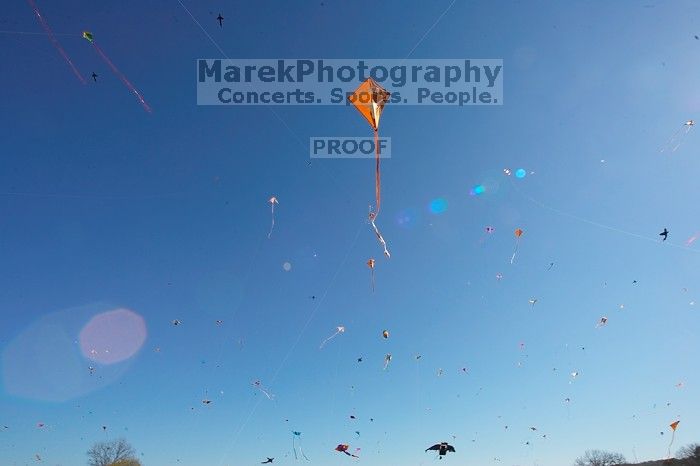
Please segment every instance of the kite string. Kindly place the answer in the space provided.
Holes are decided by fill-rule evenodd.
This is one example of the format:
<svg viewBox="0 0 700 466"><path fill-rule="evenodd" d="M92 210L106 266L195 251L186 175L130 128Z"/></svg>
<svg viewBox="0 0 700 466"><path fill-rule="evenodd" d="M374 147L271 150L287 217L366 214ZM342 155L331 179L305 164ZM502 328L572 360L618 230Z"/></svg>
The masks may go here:
<svg viewBox="0 0 700 466"><path fill-rule="evenodd" d="M332 277L306 321L299 332L294 342L285 355L270 381L270 385L274 383L277 377L291 355L296 348L309 325L334 284L341 269L345 264L356 244L363 226L364 225L360 225L357 230L355 235L345 255L336 269ZM262 397L255 404L242 424L234 436L228 449L222 456L219 462L220 465L223 464L224 459L228 456L231 450L236 443L240 435L257 410L258 407L262 401Z"/></svg>
<svg viewBox="0 0 700 466"><path fill-rule="evenodd" d="M112 62L96 43L97 42L91 41L94 48L106 64L110 67L113 72L122 82L137 98L144 109L146 111L149 113L153 112L151 108L140 93L126 77Z"/></svg>
<svg viewBox="0 0 700 466"><path fill-rule="evenodd" d="M192 20L225 58L230 59L224 51L194 16L189 9L185 6L181 0L176 0ZM307 147L301 139L289 125L274 109L268 106L264 106L285 128L302 149L303 150L308 151ZM324 172L338 188L345 192L348 198L352 200L353 196L347 188L340 184L336 176L322 165L313 165L320 167ZM251 83L246 84L252 89Z"/></svg>
<svg viewBox="0 0 700 466"><path fill-rule="evenodd" d="M52 31L51 33L43 32L45 33L40 32L18 31L4 30L0 30L0 34L28 35L40 35L67 36L71 37L80 38L81 36L80 34L70 33L55 33Z"/></svg>
<svg viewBox="0 0 700 466"><path fill-rule="evenodd" d="M77 78L79 79L82 84L86 84L86 81L77 69L54 35L53 32L48 24L41 14L34 0L27 0L30 6L33 10L41 25L44 29L50 40L54 46L68 64Z"/></svg>
<svg viewBox="0 0 700 466"><path fill-rule="evenodd" d="M437 25L453 6L456 2L456 0L453 0L448 6L442 13L428 29L424 34L409 52L402 62L409 58L416 49L424 40L428 35Z"/></svg>
<svg viewBox="0 0 700 466"><path fill-rule="evenodd" d="M521 195L534 204L544 209L563 216L594 226L636 238L655 243L659 243L657 239L631 232L607 225L581 217L561 210L550 206L532 197L517 187L515 183L511 179L511 184ZM695 249L682 245L669 242L665 242L668 246L698 253L700 250Z"/></svg>

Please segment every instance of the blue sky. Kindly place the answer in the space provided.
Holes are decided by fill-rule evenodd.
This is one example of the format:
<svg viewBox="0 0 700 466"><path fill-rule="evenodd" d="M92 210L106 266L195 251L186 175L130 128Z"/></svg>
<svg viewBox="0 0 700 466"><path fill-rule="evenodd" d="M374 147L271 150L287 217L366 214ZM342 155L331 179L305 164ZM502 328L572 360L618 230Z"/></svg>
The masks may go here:
<svg viewBox="0 0 700 466"><path fill-rule="evenodd" d="M37 4L76 66L87 78L95 70L99 82L82 86L44 34L41 28L26 1L9 2L0 17L0 50L3 97L0 185L0 303L3 382L0 403L0 455L3 464L33 464L37 453L51 465L85 464L85 452L94 441L126 437L146 465L241 465L275 457L275 464L294 464L291 430L301 431L304 452L314 464L339 465L357 461L332 450L339 443L349 443L364 465L427 464L435 459L423 449L446 439L458 450L446 463L561 466L591 448L615 450L639 461L666 456L672 420L682 420L672 449L700 438L698 357L700 246L685 243L700 231L697 211L698 135L693 128L672 155L658 151L684 121L699 117L697 4L690 2L408 2L399 0L376 2L183 2L230 58L405 58L413 48L412 58L503 58L505 105L492 107L386 106L379 131L392 139L392 157L382 164L382 213L378 222L393 254L386 261L365 218L373 197L373 169L371 160L321 160L309 165L307 138L320 135L369 136L371 130L356 111L344 106L274 107L279 119L264 107L197 107L194 60L221 56L177 1L100 3L70 0ZM82 357L75 341L90 317L124 307L143 317L149 333L139 353L123 363L102 366ZM87 29L154 109L147 115L79 34ZM268 240L271 195L278 197L274 235ZM371 292L367 258L376 257L376 292ZM524 230L515 262L510 264L516 227ZM340 324L347 329L319 351L319 344ZM276 396L270 401L250 384L257 379ZM524 179L504 176L503 168L526 168ZM428 208L436 198L448 203L439 215ZM469 190L482 183L486 193L470 197ZM386 353L394 355L389 369L381 370ZM658 232L670 229L668 241L661 244ZM225 18L223 29L214 20L220 11ZM595 328L602 315L609 324Z"/></svg>

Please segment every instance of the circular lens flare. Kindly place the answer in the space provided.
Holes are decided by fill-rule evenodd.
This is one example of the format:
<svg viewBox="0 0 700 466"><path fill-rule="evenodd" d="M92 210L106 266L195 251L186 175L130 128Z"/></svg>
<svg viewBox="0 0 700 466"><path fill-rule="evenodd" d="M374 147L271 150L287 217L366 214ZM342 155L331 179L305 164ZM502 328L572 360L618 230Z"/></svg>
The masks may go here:
<svg viewBox="0 0 700 466"><path fill-rule="evenodd" d="M441 198L437 198L432 201L431 200L430 207L429 207L431 212L438 215L444 213L447 209L447 202L445 199Z"/></svg>
<svg viewBox="0 0 700 466"><path fill-rule="evenodd" d="M79 336L80 347L84 356L93 361L103 364L114 364L131 358L139 351L145 341L147 335L145 321L141 316L130 310L121 308L95 315L81 330Z"/></svg>

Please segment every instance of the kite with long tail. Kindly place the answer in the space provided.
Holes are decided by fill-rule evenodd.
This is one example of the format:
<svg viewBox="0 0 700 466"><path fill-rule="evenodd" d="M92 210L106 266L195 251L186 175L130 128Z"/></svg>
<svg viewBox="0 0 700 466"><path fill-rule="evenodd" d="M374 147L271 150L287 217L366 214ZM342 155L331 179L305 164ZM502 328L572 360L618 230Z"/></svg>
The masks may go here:
<svg viewBox="0 0 700 466"><path fill-rule="evenodd" d="M670 458L671 454L671 448L673 444L676 430L680 422L681 421L673 421L669 426L672 430L672 435L671 440L668 447L668 458Z"/></svg>
<svg viewBox="0 0 700 466"><path fill-rule="evenodd" d="M271 225L270 230L268 234L268 239L270 239L275 223L274 209L275 205L276 204L280 204L275 196L273 196L269 199L268 203L269 202L271 206Z"/></svg>
<svg viewBox="0 0 700 466"><path fill-rule="evenodd" d="M310 461L306 456L303 451L302 443L301 441L301 437L302 433L298 431L292 431L293 435L292 440L293 438L293 448L295 459L298 459L297 452L297 447L299 451L299 452L304 459L308 461Z"/></svg>
<svg viewBox="0 0 700 466"><path fill-rule="evenodd" d="M337 326L336 329L335 333L328 337L324 340L323 341L318 349L322 349L328 341L329 341L339 334L341 334L345 332L345 327L343 326Z"/></svg>
<svg viewBox="0 0 700 466"><path fill-rule="evenodd" d="M520 238L523 234L523 230L519 228L517 228L514 232L516 239L515 249L511 258L510 263L513 264L519 247Z"/></svg>
<svg viewBox="0 0 700 466"><path fill-rule="evenodd" d="M348 444L340 444L335 447L335 451L343 453L347 455L355 458L359 458L360 457L354 454L353 454L348 451L350 447Z"/></svg>
<svg viewBox="0 0 700 466"><path fill-rule="evenodd" d="M74 65L72 61L56 38L53 32L38 8L34 0L27 0L27 1L33 10L38 20L48 36L51 42L70 67L73 72L82 84L86 84L86 80L84 78Z"/></svg>
<svg viewBox="0 0 700 466"><path fill-rule="evenodd" d="M370 212L369 219L378 240L383 248L383 252L386 257L390 256L386 243L375 223L380 211L381 193L380 152L378 132L379 121L384 107L390 98L390 93L383 88L371 78L367 78L355 91L354 93L348 96L348 99L369 123L373 130L374 134L375 156L375 203L374 210Z"/></svg>
<svg viewBox="0 0 700 466"><path fill-rule="evenodd" d="M92 44L94 49L102 59L110 68L113 72L131 92L135 95L145 111L150 113L153 111L141 94L126 77L112 62L97 44L94 40L93 34L88 31L84 31L81 36Z"/></svg>

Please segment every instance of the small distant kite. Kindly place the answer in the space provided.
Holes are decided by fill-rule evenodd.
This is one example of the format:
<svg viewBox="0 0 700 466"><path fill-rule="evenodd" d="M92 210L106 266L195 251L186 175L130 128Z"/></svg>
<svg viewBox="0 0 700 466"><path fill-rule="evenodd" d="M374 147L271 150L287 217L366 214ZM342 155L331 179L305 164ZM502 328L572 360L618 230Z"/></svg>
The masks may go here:
<svg viewBox="0 0 700 466"><path fill-rule="evenodd" d="M224 27L223 26L222 22L223 24L224 17L219 13L218 17L216 18L220 25L220 27Z"/></svg>
<svg viewBox="0 0 700 466"><path fill-rule="evenodd" d="M663 237L663 240L661 241L666 241L668 236L669 232L666 227L660 234L658 235Z"/></svg>
<svg viewBox="0 0 700 466"><path fill-rule="evenodd" d="M688 120L680 126L681 127L676 130L666 144L666 145L661 148L660 152L666 152L664 151L674 152L678 149L683 142L686 136L694 126L695 124L694 120Z"/></svg>
<svg viewBox="0 0 700 466"><path fill-rule="evenodd" d="M177 326L181 324L181 321L176 319L171 322L173 324L171 325Z"/></svg>
<svg viewBox="0 0 700 466"><path fill-rule="evenodd" d="M382 335L384 339L388 339L389 335L389 331L387 330L383 330Z"/></svg>
<svg viewBox="0 0 700 466"><path fill-rule="evenodd" d="M608 318L606 317L601 317L601 318L598 323L597 322L596 328L599 328L606 325L608 321Z"/></svg>
<svg viewBox="0 0 700 466"><path fill-rule="evenodd" d="M371 78L367 78L352 94L348 96L348 100L360 113L368 122L372 128L374 133L375 157L375 204L374 211L370 211L369 218L375 233L379 241L382 246L386 257L391 257L386 244L375 223L380 211L381 191L380 160L380 151L378 134L378 130L380 118L385 105L389 101L390 93L383 88Z"/></svg>
<svg viewBox="0 0 700 466"><path fill-rule="evenodd" d="M538 301L538 299L533 297L534 298L530 298L528 302L533 308L534 306Z"/></svg>
<svg viewBox="0 0 700 466"><path fill-rule="evenodd" d="M426 449L425 452L433 450L434 451L438 451L438 457L440 457L440 459L444 456L449 452L453 452L454 454L455 450L454 447L450 445L446 442L442 442L438 444L436 444Z"/></svg>
<svg viewBox="0 0 700 466"><path fill-rule="evenodd" d="M268 390L263 387L261 381L257 380L252 383L252 384L255 388L261 391L269 400L273 400L274 398L274 394L271 394Z"/></svg>
<svg viewBox="0 0 700 466"><path fill-rule="evenodd" d="M352 457L359 458L359 456L353 454L348 451L350 447L348 444L339 444L335 447L335 451L340 452Z"/></svg>
<svg viewBox="0 0 700 466"><path fill-rule="evenodd" d="M510 263L513 264L519 247L520 239L523 233L523 229L517 228L514 232L514 233L516 240L515 247Z"/></svg>
<svg viewBox="0 0 700 466"><path fill-rule="evenodd" d="M279 204L277 199L274 195L269 199L268 203L269 202L271 206L271 226L270 230L268 234L268 239L270 238L275 224L275 220L274 211L275 204Z"/></svg>
<svg viewBox="0 0 700 466"><path fill-rule="evenodd" d="M97 44L94 40L94 37L92 33L88 31L84 31L81 36L93 45L93 47L98 54L102 59L110 68L113 72L122 82L128 89L131 92L136 96L145 111L150 113L153 111L141 94L126 77L112 62Z"/></svg>
<svg viewBox="0 0 700 466"><path fill-rule="evenodd" d="M372 257L367 261L367 265L371 271L371 280L372 290L374 293L375 289L375 278L374 273L375 261Z"/></svg>
<svg viewBox="0 0 700 466"><path fill-rule="evenodd" d="M336 332L334 333L323 341L318 349L322 349L326 343L335 337L339 334L341 334L345 332L345 327L343 326L340 326L336 327Z"/></svg>
<svg viewBox="0 0 700 466"><path fill-rule="evenodd" d="M293 442L293 448L295 459L298 459L297 452L297 448L299 451L299 453L305 460L310 461L303 452L303 448L301 438L302 433L298 431L292 431L293 437L292 436Z"/></svg>
<svg viewBox="0 0 700 466"><path fill-rule="evenodd" d="M97 81L97 79L98 75L94 72L93 71L91 76L96 83Z"/></svg>
<svg viewBox="0 0 700 466"><path fill-rule="evenodd" d="M384 361L384 365L383 369L386 370L392 359L392 355L389 353L385 355Z"/></svg>
<svg viewBox="0 0 700 466"><path fill-rule="evenodd" d="M273 463L274 459L274 458L267 457L266 461L261 462L261 464L266 464Z"/></svg>

